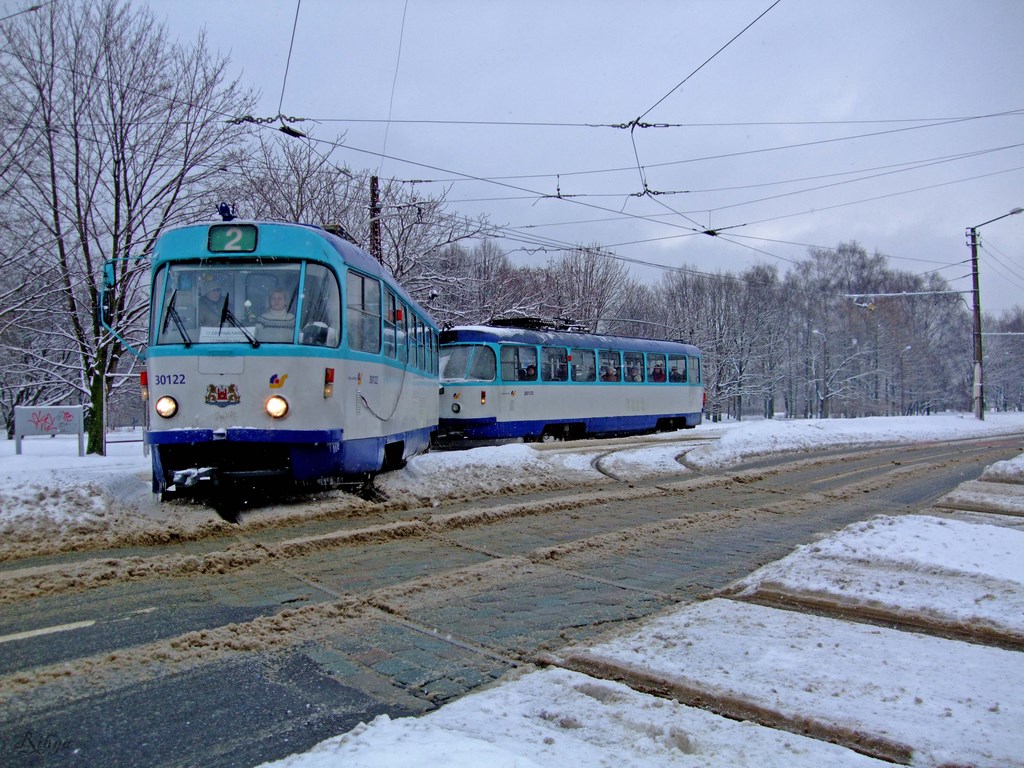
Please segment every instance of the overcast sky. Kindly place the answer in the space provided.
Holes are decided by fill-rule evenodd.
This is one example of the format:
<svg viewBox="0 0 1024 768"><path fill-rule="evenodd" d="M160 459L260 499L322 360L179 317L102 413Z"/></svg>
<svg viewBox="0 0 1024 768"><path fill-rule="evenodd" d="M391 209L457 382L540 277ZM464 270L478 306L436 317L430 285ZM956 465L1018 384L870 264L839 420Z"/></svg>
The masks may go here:
<svg viewBox="0 0 1024 768"><path fill-rule="evenodd" d="M1024 2L1012 0L621 0L150 0L150 6L182 42L206 29L210 48L231 57L232 69L263 94L257 115L306 118L292 125L314 136L335 163L411 182L422 195L446 193L454 209L471 216L485 214L507 236L501 243L517 263L538 263L574 244L601 244L625 259L712 272L771 262L782 271L806 255L808 246L829 248L850 240L891 256L891 267L920 274L937 268L958 289L970 289L970 253L964 231L1024 204ZM1024 302L1024 221L1024 214L984 226L980 262L982 307L993 313ZM636 119L665 127L615 128ZM663 271L636 267L642 279L657 279Z"/></svg>

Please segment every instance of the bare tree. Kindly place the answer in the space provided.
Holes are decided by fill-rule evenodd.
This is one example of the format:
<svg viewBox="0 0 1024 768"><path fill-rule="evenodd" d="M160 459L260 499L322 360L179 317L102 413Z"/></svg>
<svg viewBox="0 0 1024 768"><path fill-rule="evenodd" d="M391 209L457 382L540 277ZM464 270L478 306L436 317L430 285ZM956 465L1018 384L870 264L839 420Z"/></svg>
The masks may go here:
<svg viewBox="0 0 1024 768"><path fill-rule="evenodd" d="M547 284L542 312L551 316L569 318L591 332L598 332L602 318L615 313L611 310L619 304L631 279L625 266L600 250L597 246L577 248L549 263L547 270Z"/></svg>
<svg viewBox="0 0 1024 768"><path fill-rule="evenodd" d="M45 317L29 298L12 326L42 333L30 346L8 335L4 342L18 344L29 366L47 371L61 399L88 403L89 452L103 451L103 403L121 368L126 349L120 337L107 334L97 321L104 260L114 260L119 280L113 304L115 325L139 340L147 309L147 296L138 287L148 269L137 257L147 255L155 239L167 226L194 218L201 209L212 210L224 157L245 132L222 118L244 111L252 99L234 82L225 81L226 60L210 58L202 36L191 46L170 45L168 32L149 12L120 0L58 0L0 26L0 37L7 52L4 75L12 86L3 90L5 112L26 115L28 141L14 161L21 179L1 203L5 212L22 222L42 270L54 278L48 284L60 301L46 308Z"/></svg>
<svg viewBox="0 0 1024 768"><path fill-rule="evenodd" d="M235 203L238 213L254 219L266 219L322 225L338 224L355 236L365 235L368 216L368 201L365 196L366 174L358 176L345 166L336 164L330 157L331 142L318 142L264 129L258 136L255 147L241 151L229 161L227 168L238 168L238 177L230 192L231 201ZM333 144L340 144L344 136L338 136Z"/></svg>
<svg viewBox="0 0 1024 768"><path fill-rule="evenodd" d="M537 304L542 294L538 286L529 279L528 271L515 268L493 240L484 240L469 248L459 244L452 245L443 250L435 267L438 279L424 302L436 322L445 325L484 323L497 316L531 316L537 314Z"/></svg>

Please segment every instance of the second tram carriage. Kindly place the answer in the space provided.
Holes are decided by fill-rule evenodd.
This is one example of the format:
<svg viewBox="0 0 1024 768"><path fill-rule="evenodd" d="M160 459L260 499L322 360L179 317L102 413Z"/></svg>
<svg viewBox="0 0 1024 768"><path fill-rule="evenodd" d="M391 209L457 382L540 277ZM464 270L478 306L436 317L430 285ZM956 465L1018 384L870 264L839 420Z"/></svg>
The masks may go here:
<svg viewBox="0 0 1024 768"><path fill-rule="evenodd" d="M441 392L438 437L442 446L518 440L535 441L550 437L568 439L692 428L701 423L704 400L700 350L693 345L677 342L514 327L464 326L442 331L440 354Z"/></svg>
<svg viewBox="0 0 1024 768"><path fill-rule="evenodd" d="M332 477L357 478L402 464L407 457L428 448L437 423L437 325L368 254L339 237L314 226L237 220L188 226L165 232L155 244L152 266L150 336L144 376L144 395L150 400L146 440L153 454L153 491L166 495L203 481L220 482L277 478L299 481Z"/></svg>

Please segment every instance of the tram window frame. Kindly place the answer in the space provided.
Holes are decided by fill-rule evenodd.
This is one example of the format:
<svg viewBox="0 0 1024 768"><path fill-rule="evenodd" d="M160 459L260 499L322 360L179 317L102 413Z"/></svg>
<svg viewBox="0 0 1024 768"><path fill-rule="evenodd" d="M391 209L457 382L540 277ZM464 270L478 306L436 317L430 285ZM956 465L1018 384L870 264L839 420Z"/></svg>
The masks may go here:
<svg viewBox="0 0 1024 768"><path fill-rule="evenodd" d="M444 382L492 382L496 380L497 374L497 359L492 346L478 344L459 344L448 346L445 361L444 372L440 379Z"/></svg>
<svg viewBox="0 0 1024 768"><path fill-rule="evenodd" d="M398 355L397 344L397 326L400 309L396 295L390 290L385 291L385 304L383 320L383 337L382 342L384 355L391 359L397 359Z"/></svg>
<svg viewBox="0 0 1024 768"><path fill-rule="evenodd" d="M624 361L623 368L625 380L631 383L642 383L646 381L646 370L643 352L625 351L623 354ZM634 369L638 372L635 376L628 372Z"/></svg>
<svg viewBox="0 0 1024 768"><path fill-rule="evenodd" d="M617 350L599 350L598 354L599 366L600 370L611 369L613 378L600 377L600 381L608 383L618 383L622 381L622 368L621 353Z"/></svg>
<svg viewBox="0 0 1024 768"><path fill-rule="evenodd" d="M595 351L593 349L577 348L572 348L570 356L571 379L575 382L587 383L596 381Z"/></svg>
<svg viewBox="0 0 1024 768"><path fill-rule="evenodd" d="M528 345L510 344L501 344L499 352L500 372L502 380L506 382L521 381L537 381L538 356L536 347ZM534 366L534 376L530 377L526 374L529 366Z"/></svg>
<svg viewBox="0 0 1024 768"><path fill-rule="evenodd" d="M687 383L687 356L682 354L676 354L670 353L668 356L668 379L670 383Z"/></svg>
<svg viewBox="0 0 1024 768"><path fill-rule="evenodd" d="M568 381L568 370L569 356L568 349L564 347L545 346L541 348L540 367L541 381L555 383Z"/></svg>
<svg viewBox="0 0 1024 768"><path fill-rule="evenodd" d="M497 360L493 349L486 345L476 345L473 354L467 370L467 378L473 381L494 381L497 376Z"/></svg>
<svg viewBox="0 0 1024 768"><path fill-rule="evenodd" d="M666 354L662 353L647 353L647 378L649 382L656 383L663 383L667 382Z"/></svg>
<svg viewBox="0 0 1024 768"><path fill-rule="evenodd" d="M419 343L417 365L420 370L426 370L426 362L427 358L426 347L427 343L426 332L426 327L421 318L417 317L416 320L418 341Z"/></svg>
<svg viewBox="0 0 1024 768"><path fill-rule="evenodd" d="M415 315L411 315L409 319L409 331L408 335L409 341L409 365L413 367L418 367L419 355L419 346L420 344L418 324Z"/></svg>
<svg viewBox="0 0 1024 768"><path fill-rule="evenodd" d="M408 365L409 359L409 347L410 343L409 334L409 321L410 313L408 305L401 301L400 306L401 315L396 318L397 347L398 361Z"/></svg>
<svg viewBox="0 0 1024 768"><path fill-rule="evenodd" d="M299 343L304 345L338 347L341 343L341 335L338 331L342 324L341 305L341 297L337 275L334 270L324 264L313 262L306 262L303 272L299 302L300 330Z"/></svg>
<svg viewBox="0 0 1024 768"><path fill-rule="evenodd" d="M689 382L698 384L702 382L701 358L692 356L688 357L688 378Z"/></svg>
<svg viewBox="0 0 1024 768"><path fill-rule="evenodd" d="M375 278L350 269L346 279L346 318L348 322L347 341L350 349L371 354L379 354L381 349L381 327L382 319L381 282Z"/></svg>

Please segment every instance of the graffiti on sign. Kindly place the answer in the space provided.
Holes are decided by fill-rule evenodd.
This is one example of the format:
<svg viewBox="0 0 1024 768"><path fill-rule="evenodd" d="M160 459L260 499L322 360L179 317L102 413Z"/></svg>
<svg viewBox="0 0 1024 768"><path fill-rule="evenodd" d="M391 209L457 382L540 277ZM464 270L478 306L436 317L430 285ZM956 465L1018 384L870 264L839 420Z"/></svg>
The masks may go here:
<svg viewBox="0 0 1024 768"><path fill-rule="evenodd" d="M62 411L55 411L51 409L33 411L29 418L31 424L39 434L45 433L50 434L73 433L78 431L75 416L72 412L66 410Z"/></svg>

